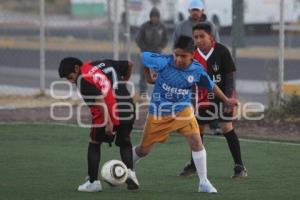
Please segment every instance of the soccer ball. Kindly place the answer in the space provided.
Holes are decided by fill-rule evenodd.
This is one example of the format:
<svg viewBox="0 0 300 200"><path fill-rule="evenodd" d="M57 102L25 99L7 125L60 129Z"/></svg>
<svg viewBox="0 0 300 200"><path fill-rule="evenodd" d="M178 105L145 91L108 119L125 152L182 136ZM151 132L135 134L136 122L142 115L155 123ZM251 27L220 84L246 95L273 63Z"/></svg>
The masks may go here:
<svg viewBox="0 0 300 200"><path fill-rule="evenodd" d="M104 164L101 170L101 174L104 180L105 181L114 186L120 185L124 183L126 180L128 176L128 170L126 166L122 161L118 160L110 160L105 163Z"/></svg>

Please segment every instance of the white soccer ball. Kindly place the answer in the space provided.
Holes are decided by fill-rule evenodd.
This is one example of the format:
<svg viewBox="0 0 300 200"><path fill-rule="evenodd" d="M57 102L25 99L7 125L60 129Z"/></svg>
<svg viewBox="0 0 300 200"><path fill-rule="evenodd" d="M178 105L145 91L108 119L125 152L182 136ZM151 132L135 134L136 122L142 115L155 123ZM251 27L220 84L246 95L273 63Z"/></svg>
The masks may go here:
<svg viewBox="0 0 300 200"><path fill-rule="evenodd" d="M101 174L104 180L110 184L115 186L123 184L126 180L128 176L128 170L126 166L122 161L118 160L110 160L103 164L101 171Z"/></svg>

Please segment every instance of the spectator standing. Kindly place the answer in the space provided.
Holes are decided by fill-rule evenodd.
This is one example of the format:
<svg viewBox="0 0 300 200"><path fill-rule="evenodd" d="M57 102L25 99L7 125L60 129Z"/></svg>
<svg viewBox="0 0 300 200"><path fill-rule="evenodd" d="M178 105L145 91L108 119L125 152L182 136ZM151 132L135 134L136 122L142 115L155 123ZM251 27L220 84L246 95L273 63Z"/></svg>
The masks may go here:
<svg viewBox="0 0 300 200"><path fill-rule="evenodd" d="M167 30L163 23L161 23L160 18L160 14L158 9L154 7L151 11L150 14L150 20L149 20L143 24L141 26L138 33L136 38L136 42L141 51L142 52L146 52L161 53L163 49L167 46L168 39L167 34ZM139 83L140 95L147 93L147 83L145 79L144 71L143 70L143 66L141 66L140 73L140 79Z"/></svg>

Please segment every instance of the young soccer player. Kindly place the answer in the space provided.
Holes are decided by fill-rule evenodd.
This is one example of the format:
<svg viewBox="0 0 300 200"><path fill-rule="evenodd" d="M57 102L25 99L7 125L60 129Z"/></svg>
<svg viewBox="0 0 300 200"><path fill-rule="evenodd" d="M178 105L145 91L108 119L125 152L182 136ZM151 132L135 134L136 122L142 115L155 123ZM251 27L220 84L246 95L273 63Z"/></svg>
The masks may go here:
<svg viewBox="0 0 300 200"><path fill-rule="evenodd" d="M230 53L228 49L222 44L215 42L212 33L212 29L210 25L206 23L201 23L193 27L193 35L197 48L194 53L194 58L202 64L210 77L218 85L228 98L236 98L235 81L235 74L236 68ZM225 105L224 104L221 99L212 95L205 89L199 87L198 98L198 113L197 120L200 128L214 120L218 120L223 134L225 137L235 164L233 178L242 178L247 177L247 171L243 164L240 147L240 144L232 123L233 117L233 108ZM190 162L186 165L180 175L185 176L192 174L196 172L196 167L192 158ZM208 113L214 113L212 115Z"/></svg>
<svg viewBox="0 0 300 200"><path fill-rule="evenodd" d="M201 140L198 125L191 104L191 89L196 84L206 88L212 91L230 107L237 105L237 99L228 99L212 81L199 63L193 60L194 42L191 37L184 36L180 36L177 40L174 46L174 55L168 56L146 52L141 54L142 60L145 67L156 71L158 75L155 83L148 115L144 130L143 137L139 145L134 148L133 153L133 158L134 162L149 154L155 143L164 143L168 138L170 133L177 132L186 138L191 149L193 158L196 166L199 179L199 192L216 193L217 191L207 178L206 159L206 152Z"/></svg>
<svg viewBox="0 0 300 200"><path fill-rule="evenodd" d="M130 78L132 70L132 63L125 61L104 60L84 63L79 59L72 57L67 57L60 62L59 71L60 78L66 78L77 86L84 100L89 107L92 117L92 127L90 131L90 139L87 156L88 164L88 170L89 180L78 187L78 191L89 192L96 192L102 190L101 182L98 179L98 173L101 154L101 143L107 143L111 144L116 136L115 140L115 144L120 147L120 152L121 158L128 168L129 172L127 182L127 189L132 190L138 189L139 185L135 172L133 171L132 146L130 139L130 134L132 130L135 117L135 106L126 87L126 81Z"/></svg>

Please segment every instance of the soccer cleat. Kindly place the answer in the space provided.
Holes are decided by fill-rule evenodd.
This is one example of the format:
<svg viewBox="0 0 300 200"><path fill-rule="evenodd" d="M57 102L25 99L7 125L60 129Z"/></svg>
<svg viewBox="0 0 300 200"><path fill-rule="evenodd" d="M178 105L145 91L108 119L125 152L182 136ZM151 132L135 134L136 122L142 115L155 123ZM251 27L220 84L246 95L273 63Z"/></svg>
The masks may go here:
<svg viewBox="0 0 300 200"><path fill-rule="evenodd" d="M211 193L217 193L217 192L216 188L212 185L208 179L201 181L200 182L198 191L200 192Z"/></svg>
<svg viewBox="0 0 300 200"><path fill-rule="evenodd" d="M102 191L102 189L101 182L99 180L95 180L92 184L88 179L86 182L78 187L78 191L83 192L97 192Z"/></svg>
<svg viewBox="0 0 300 200"><path fill-rule="evenodd" d="M233 179L238 178L246 178L247 176L247 169L242 165L237 165L239 164L235 165L234 170L234 175L232 177Z"/></svg>
<svg viewBox="0 0 300 200"><path fill-rule="evenodd" d="M183 172L180 172L179 176L190 176L196 174L196 169L195 165L190 163L189 161L188 164L187 162L185 166L182 171Z"/></svg>
<svg viewBox="0 0 300 200"><path fill-rule="evenodd" d="M126 181L128 191L129 190L137 190L139 187L139 183L136 176L136 173L130 169L128 169L128 177Z"/></svg>

